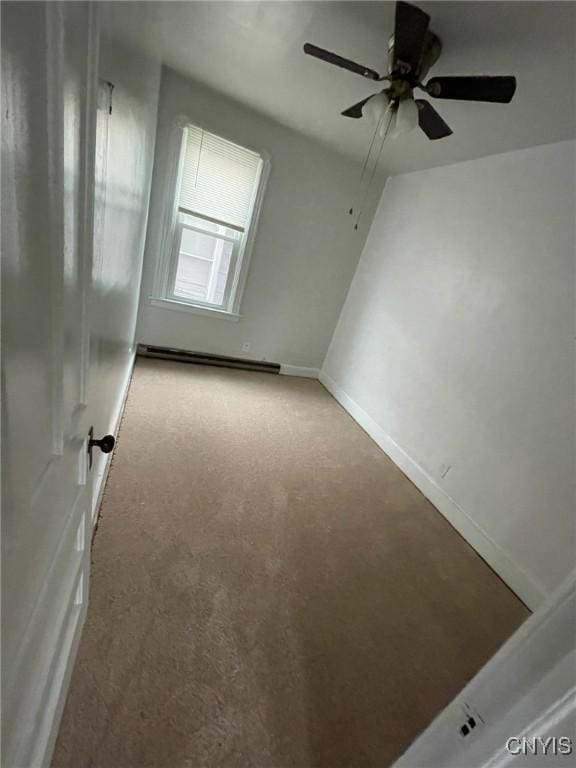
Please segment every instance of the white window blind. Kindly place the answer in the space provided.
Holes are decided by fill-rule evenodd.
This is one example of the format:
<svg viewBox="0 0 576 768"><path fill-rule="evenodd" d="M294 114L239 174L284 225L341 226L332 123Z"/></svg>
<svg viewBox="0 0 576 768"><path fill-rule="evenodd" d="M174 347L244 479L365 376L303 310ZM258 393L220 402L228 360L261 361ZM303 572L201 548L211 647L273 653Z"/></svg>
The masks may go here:
<svg viewBox="0 0 576 768"><path fill-rule="evenodd" d="M212 134L194 126L189 126L185 129L184 142L184 156L178 206L185 211L241 231L245 231L249 223L253 202L261 170L262 160L258 154Z"/></svg>

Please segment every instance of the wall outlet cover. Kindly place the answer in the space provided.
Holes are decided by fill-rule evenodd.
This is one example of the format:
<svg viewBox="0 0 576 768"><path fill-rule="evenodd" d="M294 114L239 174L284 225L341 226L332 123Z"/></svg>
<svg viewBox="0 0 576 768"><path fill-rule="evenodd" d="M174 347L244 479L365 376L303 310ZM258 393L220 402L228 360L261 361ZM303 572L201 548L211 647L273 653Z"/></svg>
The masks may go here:
<svg viewBox="0 0 576 768"><path fill-rule="evenodd" d="M464 703L462 710L462 719L458 728L458 733L461 738L465 739L473 734L476 729L484 725L484 719L479 712L468 704Z"/></svg>

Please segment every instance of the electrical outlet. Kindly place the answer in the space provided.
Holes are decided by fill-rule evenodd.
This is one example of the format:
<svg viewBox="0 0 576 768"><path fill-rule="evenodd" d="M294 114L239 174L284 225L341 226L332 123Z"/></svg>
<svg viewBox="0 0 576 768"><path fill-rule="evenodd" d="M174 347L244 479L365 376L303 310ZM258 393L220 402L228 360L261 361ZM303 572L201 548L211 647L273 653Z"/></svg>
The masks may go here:
<svg viewBox="0 0 576 768"><path fill-rule="evenodd" d="M483 725L484 725L484 721L481 715L476 710L466 703L462 706L462 714L463 716L458 728L458 733L461 738L465 739L471 736L473 732Z"/></svg>
<svg viewBox="0 0 576 768"><path fill-rule="evenodd" d="M245 352L249 352L251 349L251 343L249 342L244 342L242 345L242 351Z"/></svg>

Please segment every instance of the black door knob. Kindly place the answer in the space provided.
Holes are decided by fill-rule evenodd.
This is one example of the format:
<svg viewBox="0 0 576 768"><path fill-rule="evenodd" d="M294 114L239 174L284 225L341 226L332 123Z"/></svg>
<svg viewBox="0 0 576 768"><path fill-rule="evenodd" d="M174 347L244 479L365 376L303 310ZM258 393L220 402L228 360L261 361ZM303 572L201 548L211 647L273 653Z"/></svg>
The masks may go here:
<svg viewBox="0 0 576 768"><path fill-rule="evenodd" d="M93 427L90 427L88 443L89 467L92 468L92 451L93 447L98 447L104 453L110 453L113 449L115 445L115 437L112 435L106 435L100 439L94 439L93 434L94 434Z"/></svg>
<svg viewBox="0 0 576 768"><path fill-rule="evenodd" d="M103 453L110 453L113 449L115 444L115 440L114 436L110 435L106 435L101 440L92 439L92 445L99 447Z"/></svg>

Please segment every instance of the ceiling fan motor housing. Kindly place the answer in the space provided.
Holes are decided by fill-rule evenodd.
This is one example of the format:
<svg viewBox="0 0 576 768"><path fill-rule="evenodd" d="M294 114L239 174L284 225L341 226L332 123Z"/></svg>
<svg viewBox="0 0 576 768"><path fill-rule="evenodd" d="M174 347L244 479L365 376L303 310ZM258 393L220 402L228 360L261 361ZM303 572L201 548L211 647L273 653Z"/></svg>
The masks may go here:
<svg viewBox="0 0 576 768"><path fill-rule="evenodd" d="M410 72L410 67L406 64L406 70L401 69L394 71L395 58L394 43L394 33L389 37L388 44L388 70L389 76L408 80L414 86L420 84L426 76L429 71L439 58L442 50L442 45L438 36L433 32L428 30L426 36L425 42L422 53L422 58L415 72Z"/></svg>

